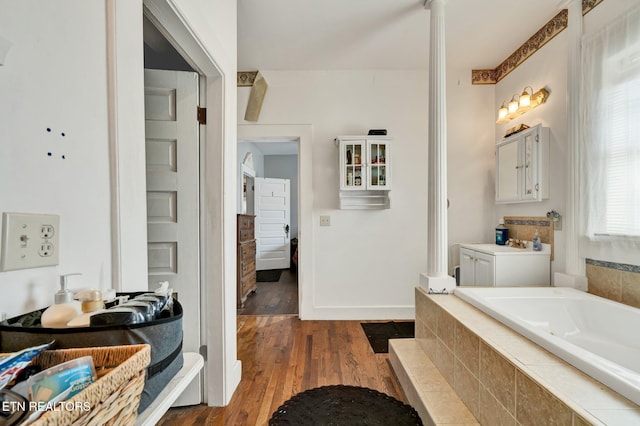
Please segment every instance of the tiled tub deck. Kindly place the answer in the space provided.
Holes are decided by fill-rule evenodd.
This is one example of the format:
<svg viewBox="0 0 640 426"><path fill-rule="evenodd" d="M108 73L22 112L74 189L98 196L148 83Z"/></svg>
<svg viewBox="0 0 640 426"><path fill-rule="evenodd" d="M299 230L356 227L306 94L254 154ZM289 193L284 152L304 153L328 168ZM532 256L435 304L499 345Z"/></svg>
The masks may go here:
<svg viewBox="0 0 640 426"><path fill-rule="evenodd" d="M420 287L416 287L416 339L393 340L390 347L390 359L411 404L415 406L426 424L535 425L623 425L640 424L640 407L455 296L449 295L429 295Z"/></svg>

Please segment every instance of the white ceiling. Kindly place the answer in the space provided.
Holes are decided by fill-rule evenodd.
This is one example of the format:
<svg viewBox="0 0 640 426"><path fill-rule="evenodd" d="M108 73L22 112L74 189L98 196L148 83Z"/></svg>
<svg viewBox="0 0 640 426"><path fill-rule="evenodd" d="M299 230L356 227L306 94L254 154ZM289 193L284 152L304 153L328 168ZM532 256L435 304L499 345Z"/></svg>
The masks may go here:
<svg viewBox="0 0 640 426"><path fill-rule="evenodd" d="M238 70L319 70L342 69L426 69L428 64L429 11L424 9L423 0L238 0ZM447 60L450 67L471 69L494 68L554 16L559 12L561 0L447 0L445 8L446 20Z"/></svg>

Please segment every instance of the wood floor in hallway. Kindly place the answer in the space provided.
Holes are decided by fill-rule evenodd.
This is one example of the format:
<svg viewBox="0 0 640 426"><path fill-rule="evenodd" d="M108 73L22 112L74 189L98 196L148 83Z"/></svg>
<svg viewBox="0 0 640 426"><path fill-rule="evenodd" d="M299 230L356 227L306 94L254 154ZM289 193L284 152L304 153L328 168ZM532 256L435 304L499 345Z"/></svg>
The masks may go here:
<svg viewBox="0 0 640 426"><path fill-rule="evenodd" d="M289 269L282 270L280 278L277 282L257 282L257 288L255 292L249 295L242 308L237 311L238 315L267 315L298 314L298 285L297 274Z"/></svg>
<svg viewBox="0 0 640 426"><path fill-rule="evenodd" d="M388 361L388 354L375 354L369 345L359 321L301 321L295 316L238 316L238 355L242 363L242 379L228 406L220 408L212 408L205 405L170 409L160 421L159 425L226 425L241 426L266 425L273 412L284 402L296 393L319 386L335 384L357 385L372 388L406 402L401 389Z"/></svg>

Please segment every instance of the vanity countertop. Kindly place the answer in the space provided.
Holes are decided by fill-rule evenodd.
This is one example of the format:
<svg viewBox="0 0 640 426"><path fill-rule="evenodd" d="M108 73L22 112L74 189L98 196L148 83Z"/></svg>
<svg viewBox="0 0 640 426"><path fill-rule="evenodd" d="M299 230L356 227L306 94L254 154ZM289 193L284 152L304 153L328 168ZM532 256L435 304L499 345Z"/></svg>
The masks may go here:
<svg viewBox="0 0 640 426"><path fill-rule="evenodd" d="M539 255L550 256L551 252L551 245L543 243L541 251L532 251L532 242L527 242L527 248L516 248L504 245L499 245L491 243L461 243L460 247L474 250L493 255L520 255L524 254L531 255Z"/></svg>

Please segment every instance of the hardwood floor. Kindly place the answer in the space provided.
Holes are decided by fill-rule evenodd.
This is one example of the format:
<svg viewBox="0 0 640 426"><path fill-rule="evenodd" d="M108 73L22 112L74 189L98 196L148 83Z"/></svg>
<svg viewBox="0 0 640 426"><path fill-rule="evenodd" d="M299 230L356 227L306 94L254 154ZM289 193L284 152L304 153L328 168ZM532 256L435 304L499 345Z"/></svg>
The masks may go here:
<svg viewBox="0 0 640 426"><path fill-rule="evenodd" d="M159 425L266 425L273 412L284 402L296 393L319 386L334 384L342 384L362 386L378 390L405 402L401 389L388 362L388 354L375 354L370 347L359 321L302 321L294 316L238 316L238 354L243 366L242 379L228 407L214 408L203 405L191 407L170 409L160 421Z"/></svg>
<svg viewBox="0 0 640 426"><path fill-rule="evenodd" d="M238 315L267 315L298 314L298 285L296 273L288 269L282 271L279 282L257 282L257 288L254 294L250 294L244 304L243 308L237 310Z"/></svg>

